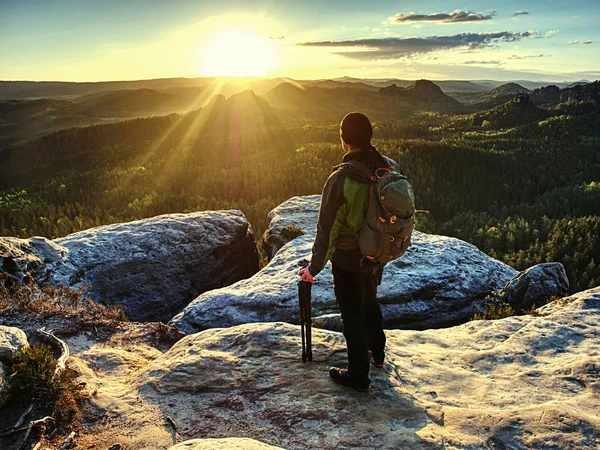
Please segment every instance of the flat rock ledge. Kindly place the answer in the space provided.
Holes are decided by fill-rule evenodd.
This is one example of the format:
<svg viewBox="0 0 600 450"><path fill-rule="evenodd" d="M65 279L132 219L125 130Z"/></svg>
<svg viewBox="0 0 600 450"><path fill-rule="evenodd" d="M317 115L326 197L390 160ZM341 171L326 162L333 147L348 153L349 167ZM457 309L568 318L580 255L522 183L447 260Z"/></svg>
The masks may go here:
<svg viewBox="0 0 600 450"><path fill-rule="evenodd" d="M232 437L252 439L286 449L484 449L596 449L600 435L600 287L552 302L534 314L493 321L475 321L441 331L387 330L386 360L383 369L371 369L371 393L362 393L334 384L327 375L328 367L346 365L345 340L340 333L313 329L313 363L302 363L300 327L284 323L247 324L223 329L212 329L184 337L164 354L143 344L128 346L120 339L82 346L82 336L66 337L74 351L69 363L94 394L88 399L92 414L111 418L86 430L88 437L83 440L101 446L118 441L127 448L164 449L187 439ZM175 448L196 448L184 441Z"/></svg>
<svg viewBox="0 0 600 450"><path fill-rule="evenodd" d="M280 447L276 447L262 443L253 439L243 438L222 438L220 439L194 439L182 442L168 449L169 450L284 450Z"/></svg>
<svg viewBox="0 0 600 450"><path fill-rule="evenodd" d="M86 286L86 292L94 301L112 304L122 304L129 318L138 321L167 321L201 293L230 284L254 274L258 269L258 257L251 228L241 211L209 211L186 214L169 214L132 222L98 227L79 232L51 241L44 238L19 239L15 238L0 238L0 270L8 273L12 281L19 282L31 279L41 284L65 285L71 287Z"/></svg>
<svg viewBox="0 0 600 450"><path fill-rule="evenodd" d="M488 256L472 245L455 238L414 232L412 247L404 256L386 266L378 295L381 304L386 327L416 329L437 328L465 322L477 312L489 292L503 288L507 282L518 274L516 270ZM263 240L282 243L281 230L290 225L299 226L305 234L283 244L266 267L251 278L242 280L230 286L203 293L172 319L171 324L187 333L215 327L224 327L253 322L282 321L298 324L297 263L302 259L310 259L315 232L320 196L293 197L270 213L271 222ZM312 288L313 317L338 312L332 284L331 267L329 263L318 276L318 282Z"/></svg>

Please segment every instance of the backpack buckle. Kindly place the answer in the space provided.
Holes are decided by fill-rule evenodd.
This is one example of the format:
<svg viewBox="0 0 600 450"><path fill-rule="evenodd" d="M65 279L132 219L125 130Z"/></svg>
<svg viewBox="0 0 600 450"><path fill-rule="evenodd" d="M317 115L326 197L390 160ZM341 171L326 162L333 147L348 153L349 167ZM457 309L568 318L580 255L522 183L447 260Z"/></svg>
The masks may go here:
<svg viewBox="0 0 600 450"><path fill-rule="evenodd" d="M386 223L386 219L382 217L379 217L378 219L380 223Z"/></svg>
<svg viewBox="0 0 600 450"><path fill-rule="evenodd" d="M390 223L393 224L397 221L397 217L398 216L394 215L390 217Z"/></svg>

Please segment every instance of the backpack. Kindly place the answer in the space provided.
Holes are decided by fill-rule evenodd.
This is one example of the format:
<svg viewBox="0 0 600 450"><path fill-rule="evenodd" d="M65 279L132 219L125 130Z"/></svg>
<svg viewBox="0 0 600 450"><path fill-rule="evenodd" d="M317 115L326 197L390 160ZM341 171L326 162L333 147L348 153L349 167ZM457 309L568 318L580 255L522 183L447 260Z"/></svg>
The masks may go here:
<svg viewBox="0 0 600 450"><path fill-rule="evenodd" d="M415 202L413 190L406 176L400 173L396 165L390 159L384 158L389 166L377 168L374 173L359 161L348 161L342 165L370 183L370 193L366 218L357 237L360 250L363 256L372 262L387 263L402 256L407 250L411 243L411 236L414 229Z"/></svg>

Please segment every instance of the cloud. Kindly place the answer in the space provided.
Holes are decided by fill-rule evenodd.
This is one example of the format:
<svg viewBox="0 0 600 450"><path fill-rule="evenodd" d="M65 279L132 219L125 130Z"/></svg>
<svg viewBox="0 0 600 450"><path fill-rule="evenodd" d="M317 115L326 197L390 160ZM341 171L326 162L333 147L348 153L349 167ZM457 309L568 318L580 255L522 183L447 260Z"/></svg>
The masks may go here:
<svg viewBox="0 0 600 450"><path fill-rule="evenodd" d="M285 36L269 36L269 39L274 40L281 40L285 39Z"/></svg>
<svg viewBox="0 0 600 450"><path fill-rule="evenodd" d="M526 38L538 36L536 31L530 30L522 33L511 32L507 31L498 32L465 33L449 36L432 36L424 38L417 37L399 38L378 38L338 41L326 41L308 42L297 44L303 46L338 48L358 48L361 50L339 52L338 54L352 59L369 60L376 60L393 59L440 50L462 49L473 50L488 47L499 42L514 42Z"/></svg>
<svg viewBox="0 0 600 450"><path fill-rule="evenodd" d="M392 23L430 22L443 23L454 23L477 22L491 20L496 15L496 11L492 11L487 14L470 12L469 11L456 10L450 13L435 13L427 15L417 14L412 12L408 14L403 13L399 13L394 16L389 18L388 21Z"/></svg>
<svg viewBox="0 0 600 450"><path fill-rule="evenodd" d="M461 64L467 64L472 65L470 64L479 65L501 65L502 63L501 61L495 60L492 60L488 61L466 61Z"/></svg>
<svg viewBox="0 0 600 450"><path fill-rule="evenodd" d="M585 45L592 44L592 41L590 40L576 40L574 41L569 41L568 44L574 45L581 44Z"/></svg>
<svg viewBox="0 0 600 450"><path fill-rule="evenodd" d="M554 29L556 30L551 30L547 31L544 35L544 37L549 38L555 35L561 31L558 29Z"/></svg>
<svg viewBox="0 0 600 450"><path fill-rule="evenodd" d="M529 15L529 12L525 11L518 11L513 14L513 17L516 17L522 15Z"/></svg>
<svg viewBox="0 0 600 450"><path fill-rule="evenodd" d="M510 59L517 60L532 59L539 58L548 57L551 55L543 54L538 54L534 55L513 55L507 58Z"/></svg>

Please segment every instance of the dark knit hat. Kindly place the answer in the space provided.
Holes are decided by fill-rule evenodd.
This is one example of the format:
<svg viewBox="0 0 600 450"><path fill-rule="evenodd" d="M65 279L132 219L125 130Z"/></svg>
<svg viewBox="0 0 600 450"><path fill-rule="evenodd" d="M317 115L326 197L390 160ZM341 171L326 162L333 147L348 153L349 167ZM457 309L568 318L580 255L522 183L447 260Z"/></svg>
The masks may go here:
<svg viewBox="0 0 600 450"><path fill-rule="evenodd" d="M371 140L373 134L373 130L369 119L363 114L357 112L353 112L346 115L341 122L340 128L341 136L345 143L366 148L371 148L370 140Z"/></svg>

